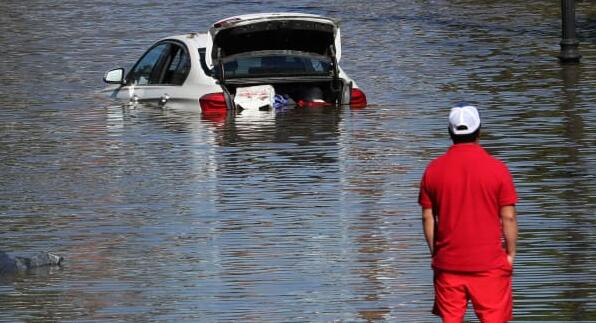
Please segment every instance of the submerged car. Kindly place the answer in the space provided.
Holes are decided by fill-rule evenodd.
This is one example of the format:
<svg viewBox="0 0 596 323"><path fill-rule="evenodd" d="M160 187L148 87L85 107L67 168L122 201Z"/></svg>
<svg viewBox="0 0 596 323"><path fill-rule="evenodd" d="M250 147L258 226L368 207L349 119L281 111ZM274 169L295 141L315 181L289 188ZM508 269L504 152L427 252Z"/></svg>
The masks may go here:
<svg viewBox="0 0 596 323"><path fill-rule="evenodd" d="M249 101L258 105L293 104L297 106L350 105L354 107L364 107L367 103L365 94L356 84L338 65L341 55L341 41L339 24L336 20L316 15L292 13L266 13L231 17L214 23L207 33L191 33L161 39L147 50L127 74L122 67L107 71L103 80L111 85L104 90L113 98L156 104L161 106L178 104L193 105L205 113L245 108Z"/></svg>

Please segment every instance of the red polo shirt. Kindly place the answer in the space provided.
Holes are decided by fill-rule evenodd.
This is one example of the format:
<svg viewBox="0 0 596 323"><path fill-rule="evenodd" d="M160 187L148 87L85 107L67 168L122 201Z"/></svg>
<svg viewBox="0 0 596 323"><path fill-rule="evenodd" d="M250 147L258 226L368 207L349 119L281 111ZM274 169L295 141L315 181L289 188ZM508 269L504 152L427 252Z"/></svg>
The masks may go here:
<svg viewBox="0 0 596 323"><path fill-rule="evenodd" d="M470 272L486 271L501 266L506 256L502 241L502 233L499 210L501 206L513 205L518 202L512 178L505 164L490 155L477 143L453 144L446 153L433 161L427 167L420 184L419 203L424 208L431 208L439 221L435 225L433 268L455 271Z"/></svg>

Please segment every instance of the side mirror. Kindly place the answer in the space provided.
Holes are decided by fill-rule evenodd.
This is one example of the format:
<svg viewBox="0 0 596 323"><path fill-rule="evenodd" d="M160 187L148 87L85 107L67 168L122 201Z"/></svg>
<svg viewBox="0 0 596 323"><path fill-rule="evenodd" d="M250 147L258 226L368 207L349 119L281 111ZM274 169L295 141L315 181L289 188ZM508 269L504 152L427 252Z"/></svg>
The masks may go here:
<svg viewBox="0 0 596 323"><path fill-rule="evenodd" d="M105 74L103 79L105 83L111 84L123 84L124 78L124 68L119 68L108 71Z"/></svg>

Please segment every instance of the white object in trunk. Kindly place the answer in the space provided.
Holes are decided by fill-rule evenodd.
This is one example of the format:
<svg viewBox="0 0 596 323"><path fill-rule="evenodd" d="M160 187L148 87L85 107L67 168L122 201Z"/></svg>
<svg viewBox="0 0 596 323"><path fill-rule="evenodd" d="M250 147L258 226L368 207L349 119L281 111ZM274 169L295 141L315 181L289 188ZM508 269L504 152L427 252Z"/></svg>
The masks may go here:
<svg viewBox="0 0 596 323"><path fill-rule="evenodd" d="M258 86L244 87L236 89L236 94L234 100L235 105L247 110L257 110L263 107L272 107L273 105L275 93L273 86L269 85L260 85Z"/></svg>

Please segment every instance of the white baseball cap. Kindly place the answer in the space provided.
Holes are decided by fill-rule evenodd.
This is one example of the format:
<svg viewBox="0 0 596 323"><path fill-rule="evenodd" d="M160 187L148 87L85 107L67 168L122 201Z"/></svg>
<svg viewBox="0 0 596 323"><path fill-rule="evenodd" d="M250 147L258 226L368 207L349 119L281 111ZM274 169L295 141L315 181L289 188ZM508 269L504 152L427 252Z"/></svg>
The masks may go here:
<svg viewBox="0 0 596 323"><path fill-rule="evenodd" d="M452 108L449 117L449 128L453 134L458 135L463 135L470 134L474 132L479 128L481 123L479 114L477 110L474 106L466 104L461 104Z"/></svg>

